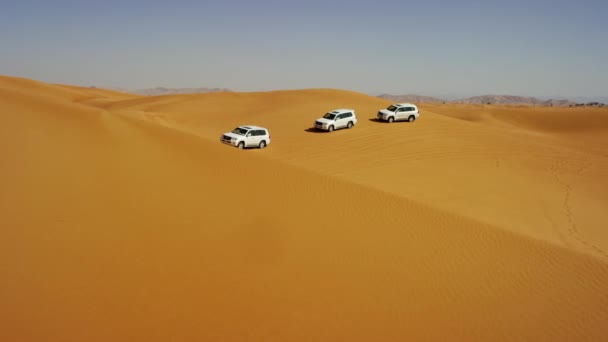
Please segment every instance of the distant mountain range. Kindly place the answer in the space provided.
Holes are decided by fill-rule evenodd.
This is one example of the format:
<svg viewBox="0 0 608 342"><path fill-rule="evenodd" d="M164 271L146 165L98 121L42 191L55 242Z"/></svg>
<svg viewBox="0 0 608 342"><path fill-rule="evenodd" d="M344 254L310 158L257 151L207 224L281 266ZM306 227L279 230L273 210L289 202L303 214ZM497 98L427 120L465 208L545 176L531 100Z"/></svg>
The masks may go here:
<svg viewBox="0 0 608 342"><path fill-rule="evenodd" d="M477 96L451 101L454 103L477 104L489 104L512 105L522 105L545 106L568 106L571 102L567 100L556 100L552 99L544 100L532 97L505 95L484 95L482 96Z"/></svg>
<svg viewBox="0 0 608 342"><path fill-rule="evenodd" d="M231 90L223 88L208 88L204 87L198 88L172 88L160 87L137 89L136 90L117 87L103 87L106 89L122 92L141 95L146 96L158 96L162 95L183 94L211 93L214 92L230 92Z"/></svg>
<svg viewBox="0 0 608 342"><path fill-rule="evenodd" d="M389 100L395 102L434 103L448 103L471 104L487 104L510 105L552 106L603 106L603 103L596 101L579 103L564 99L540 99L535 97L531 97L507 95L489 95L475 96L461 99L451 100L447 100L434 97L411 94L402 95L382 94L377 96L377 97Z"/></svg>
<svg viewBox="0 0 608 342"><path fill-rule="evenodd" d="M129 91L129 92L141 95L148 96L170 95L173 94L191 94L200 93L223 92L229 92L229 89L221 88L173 88L157 87L149 88L133 90Z"/></svg>
<svg viewBox="0 0 608 342"><path fill-rule="evenodd" d="M408 102L431 103L436 103L449 102L449 101L435 97L418 95L409 94L405 95L400 95L382 94L377 96L377 97L389 100L395 102Z"/></svg>
<svg viewBox="0 0 608 342"><path fill-rule="evenodd" d="M574 101L562 98L542 98L522 96L506 95L483 95L451 100L430 96L411 94L396 95L384 93L375 96L395 102L432 103L482 104L513 105L548 106L601 106L608 101L608 97L604 98L590 97L574 97ZM190 94L220 92L231 92L232 90L224 88L209 88L205 87L195 88L177 88L156 87L152 88L148 88L132 90L121 88L107 88L113 90L148 96L155 96L177 94Z"/></svg>

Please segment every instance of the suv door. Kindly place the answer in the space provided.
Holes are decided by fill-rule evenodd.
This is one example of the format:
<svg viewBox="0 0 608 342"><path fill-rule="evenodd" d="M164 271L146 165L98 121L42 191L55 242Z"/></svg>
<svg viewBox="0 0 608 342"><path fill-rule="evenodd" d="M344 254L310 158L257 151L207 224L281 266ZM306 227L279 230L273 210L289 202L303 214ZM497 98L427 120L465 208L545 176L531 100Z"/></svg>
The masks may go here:
<svg viewBox="0 0 608 342"><path fill-rule="evenodd" d="M256 130L249 130L246 135L245 141L245 145L249 147L252 146L256 146L256 142L255 142L257 138L256 134Z"/></svg>
<svg viewBox="0 0 608 342"><path fill-rule="evenodd" d="M405 118L407 121L411 115L412 115L416 116L417 112L416 114L415 107L409 107L407 108L408 112L407 110Z"/></svg>
<svg viewBox="0 0 608 342"><path fill-rule="evenodd" d="M414 114L417 117L419 115L417 107L411 107L411 109L412 113L410 114Z"/></svg>
<svg viewBox="0 0 608 342"><path fill-rule="evenodd" d="M348 122L352 121L353 113L349 112L342 114L343 118L343 127L347 127L348 123Z"/></svg>
<svg viewBox="0 0 608 342"><path fill-rule="evenodd" d="M266 131L264 130L257 130L256 133L256 147L257 145L258 147L262 140L266 140ZM268 141L265 142L268 143Z"/></svg>
<svg viewBox="0 0 608 342"><path fill-rule="evenodd" d="M346 127L350 121L354 121L352 119L353 114L350 112L343 114L344 118L344 127Z"/></svg>
<svg viewBox="0 0 608 342"><path fill-rule="evenodd" d="M336 129L344 127L346 124L344 119L344 115L346 114L340 114L336 116L335 123L335 127Z"/></svg>
<svg viewBox="0 0 608 342"><path fill-rule="evenodd" d="M406 111L408 107L401 107L397 110L395 119L398 120L402 120L407 119L407 115Z"/></svg>

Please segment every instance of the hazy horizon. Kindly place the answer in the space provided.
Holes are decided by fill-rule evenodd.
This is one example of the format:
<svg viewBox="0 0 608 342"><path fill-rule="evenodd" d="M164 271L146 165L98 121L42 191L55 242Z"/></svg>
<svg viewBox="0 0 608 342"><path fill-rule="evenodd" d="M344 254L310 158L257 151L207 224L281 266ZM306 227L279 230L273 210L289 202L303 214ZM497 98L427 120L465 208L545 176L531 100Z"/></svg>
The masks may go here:
<svg viewBox="0 0 608 342"><path fill-rule="evenodd" d="M486 94L504 94L541 97L608 97L608 46L602 43L608 35L608 25L604 18L608 4L602 1L556 2L546 1L512 1L508 3L463 1L456 3L441 1L412 2L396 1L357 2L337 1L233 1L213 2L108 1L94 4L62 0L53 2L23 1L6 6L0 14L0 42L7 48L0 59L0 74L37 79L46 82L131 89L161 87L176 88L204 87L248 91L311 88L340 88L371 94L418 94L449 99Z"/></svg>

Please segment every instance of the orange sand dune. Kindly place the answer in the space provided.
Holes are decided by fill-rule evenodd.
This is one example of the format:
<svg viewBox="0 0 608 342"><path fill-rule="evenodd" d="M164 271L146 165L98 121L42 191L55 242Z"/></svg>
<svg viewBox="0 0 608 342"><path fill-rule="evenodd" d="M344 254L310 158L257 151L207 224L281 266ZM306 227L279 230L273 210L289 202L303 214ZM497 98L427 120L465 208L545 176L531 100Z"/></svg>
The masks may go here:
<svg viewBox="0 0 608 342"><path fill-rule="evenodd" d="M385 124L372 120L377 110L387 106L390 102L360 94L335 90L313 89L297 91L281 91L261 93L232 93L168 96L120 101L110 107L133 117L146 118L216 141L221 133L239 124L257 124L270 128L273 147L259 154L298 166L388 192L515 232L608 259L608 235L603 231L608 218L608 194L605 176L608 172L608 109L599 109L512 107L461 105L421 105L422 118L413 124L405 123ZM339 131L332 134L316 133L310 129L314 120L328 110L341 107L354 108L359 115L359 124L351 131ZM573 124L568 121L568 116L577 118Z"/></svg>
<svg viewBox="0 0 608 342"><path fill-rule="evenodd" d="M33 86L29 98L21 80L1 79L0 154L0 341L313 341L447 341L602 341L608 332L608 265L602 254L605 232L591 230L607 202L598 188L605 156L553 143L560 137L532 134L500 124L481 127L422 108L424 117L412 124L383 124L367 120L384 101L353 93L330 90L156 97L148 100L117 94L75 89L80 95L91 95L86 102L74 102L72 91L61 94L57 87ZM542 211L538 205L515 217L489 215L493 204L514 205L535 194L546 196L545 214L557 223L556 232L581 217L579 204L597 205L588 209L589 221L575 221L578 235L585 234L587 245L568 235L560 243L547 231L526 224ZM219 134L244 121L269 127L274 140L267 149L242 151L218 144ZM361 123L353 129L318 135L305 129L328 107L354 107ZM487 212L475 199L483 187L499 179L506 184L491 188L501 200L486 197ZM453 202L467 202L479 211L467 212ZM536 191L512 196L524 188L520 181ZM569 208L551 206L553 198ZM576 169L584 161L589 164L585 170Z"/></svg>
<svg viewBox="0 0 608 342"><path fill-rule="evenodd" d="M529 107L512 107L488 105L479 105L475 106L467 105L445 105L429 104L428 108L438 113L448 116L465 120L491 122L495 124L504 124L509 132L518 131L533 134L543 134L547 137L554 136L560 138L551 142L566 147L576 147L587 152L595 152L606 156L606 147L608 143L608 108Z"/></svg>

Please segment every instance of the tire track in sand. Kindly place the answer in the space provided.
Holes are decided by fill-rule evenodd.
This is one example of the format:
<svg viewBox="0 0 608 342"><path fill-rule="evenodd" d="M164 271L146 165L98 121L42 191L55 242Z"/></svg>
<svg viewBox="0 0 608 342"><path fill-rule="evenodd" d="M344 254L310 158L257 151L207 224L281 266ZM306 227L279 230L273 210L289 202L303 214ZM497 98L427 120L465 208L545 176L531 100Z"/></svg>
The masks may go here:
<svg viewBox="0 0 608 342"><path fill-rule="evenodd" d="M564 199L562 203L564 213L568 223L568 231L569 235L582 245L600 255L605 259L608 259L608 252L604 250L595 244L585 239L581 235L580 230L574 219L574 216L572 212L571 200L572 196L572 188L569 184L565 182L559 172L569 163L566 161L560 160L550 166L549 171L560 185L565 189L564 194ZM589 167L591 166L591 163L587 163L573 172L578 175L585 171Z"/></svg>

